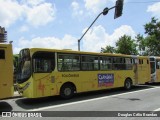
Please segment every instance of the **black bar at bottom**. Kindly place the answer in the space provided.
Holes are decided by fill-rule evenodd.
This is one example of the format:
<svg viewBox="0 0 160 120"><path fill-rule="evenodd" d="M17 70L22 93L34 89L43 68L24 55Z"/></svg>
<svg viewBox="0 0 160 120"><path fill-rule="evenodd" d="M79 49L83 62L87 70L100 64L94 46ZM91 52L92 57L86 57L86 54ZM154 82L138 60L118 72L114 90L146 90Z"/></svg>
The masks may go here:
<svg viewBox="0 0 160 120"><path fill-rule="evenodd" d="M0 112L0 117L160 117L160 111L154 112L156 111L13 111L11 112Z"/></svg>

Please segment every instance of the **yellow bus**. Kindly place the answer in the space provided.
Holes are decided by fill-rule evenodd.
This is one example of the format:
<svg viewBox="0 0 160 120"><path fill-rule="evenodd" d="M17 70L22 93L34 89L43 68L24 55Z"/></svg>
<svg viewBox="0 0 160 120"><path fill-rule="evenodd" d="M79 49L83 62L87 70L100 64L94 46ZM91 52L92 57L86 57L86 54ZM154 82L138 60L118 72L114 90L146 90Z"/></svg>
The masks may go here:
<svg viewBox="0 0 160 120"><path fill-rule="evenodd" d="M84 52L68 50L45 49L39 48L31 48L29 49L21 49L19 56L19 66L17 80L18 91L24 96L30 98L35 98L49 96L59 95L64 98L70 98L76 93L99 90L114 88L119 87L124 87L129 90L133 85L139 84L143 84L150 80L149 59L148 57L140 57L128 55L116 54L102 53ZM139 72L142 70L143 68L143 72ZM148 73L148 78L147 76ZM144 78L145 75L145 80Z"/></svg>
<svg viewBox="0 0 160 120"><path fill-rule="evenodd" d="M6 44L0 43L0 99L9 98L7 97L12 97L13 95L13 57L12 48L12 44Z"/></svg>
<svg viewBox="0 0 160 120"><path fill-rule="evenodd" d="M150 59L151 75L151 81L149 82L160 82L160 57L151 56Z"/></svg>

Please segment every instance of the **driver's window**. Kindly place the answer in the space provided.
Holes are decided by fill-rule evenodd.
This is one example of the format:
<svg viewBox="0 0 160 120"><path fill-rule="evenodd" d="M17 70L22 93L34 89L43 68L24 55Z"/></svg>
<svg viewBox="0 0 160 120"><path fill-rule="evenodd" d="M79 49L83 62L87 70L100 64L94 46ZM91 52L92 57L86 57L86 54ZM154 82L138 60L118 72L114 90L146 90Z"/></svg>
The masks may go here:
<svg viewBox="0 0 160 120"><path fill-rule="evenodd" d="M34 59L34 72L51 72L51 60L49 59Z"/></svg>
<svg viewBox="0 0 160 120"><path fill-rule="evenodd" d="M46 52L37 52L39 53L35 53L33 56L33 71L36 73L49 73L53 71L55 67L55 59L54 55L55 57L54 53Z"/></svg>

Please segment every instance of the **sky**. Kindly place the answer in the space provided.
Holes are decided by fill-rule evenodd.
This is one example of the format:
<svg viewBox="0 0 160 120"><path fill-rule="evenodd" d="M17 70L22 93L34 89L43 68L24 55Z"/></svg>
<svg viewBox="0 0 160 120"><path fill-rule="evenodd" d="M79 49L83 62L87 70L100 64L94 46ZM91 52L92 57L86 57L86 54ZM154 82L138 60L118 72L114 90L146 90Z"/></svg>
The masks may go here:
<svg viewBox="0 0 160 120"><path fill-rule="evenodd" d="M100 12L102 12L104 8L108 7L109 8L115 6L116 0L0 0L0 26L5 27L7 33L7 37L8 41L13 41L13 53L16 54L23 48L34 48L32 47L41 48L66 49L78 50L78 40L83 34ZM121 17L114 19L114 15L115 9L110 10L107 15L101 15L94 24L81 41L81 51L100 52L101 48L109 45L115 47L115 44L118 39L125 34L130 36L134 39L137 34L145 35L144 26L146 23L150 22L152 17L154 17L160 20L160 0L124 0L123 13Z"/></svg>

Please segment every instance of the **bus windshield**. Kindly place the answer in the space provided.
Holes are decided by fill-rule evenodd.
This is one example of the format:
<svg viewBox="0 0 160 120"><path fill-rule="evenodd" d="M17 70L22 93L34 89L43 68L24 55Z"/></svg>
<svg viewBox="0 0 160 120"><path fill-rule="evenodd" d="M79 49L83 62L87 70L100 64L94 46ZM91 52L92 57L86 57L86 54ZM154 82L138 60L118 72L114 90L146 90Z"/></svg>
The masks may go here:
<svg viewBox="0 0 160 120"><path fill-rule="evenodd" d="M19 58L19 64L17 72L17 83L22 83L26 81L31 75L31 61L29 49L24 49L20 51Z"/></svg>

